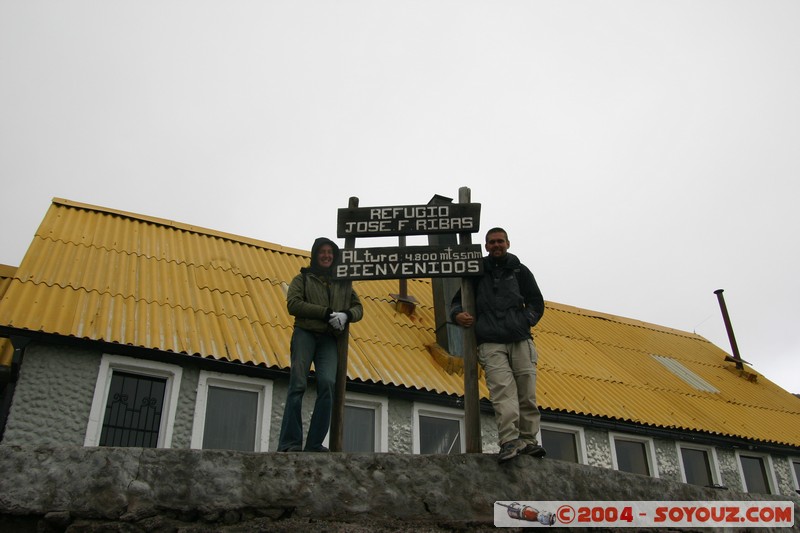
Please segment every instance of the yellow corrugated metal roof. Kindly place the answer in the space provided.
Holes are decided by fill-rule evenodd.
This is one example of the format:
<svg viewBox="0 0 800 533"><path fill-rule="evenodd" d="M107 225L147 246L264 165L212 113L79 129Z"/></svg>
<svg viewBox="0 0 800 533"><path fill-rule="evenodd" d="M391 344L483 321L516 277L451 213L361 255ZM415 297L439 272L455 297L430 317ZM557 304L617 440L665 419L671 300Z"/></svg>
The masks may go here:
<svg viewBox="0 0 800 533"><path fill-rule="evenodd" d="M8 265L0 264L0 298L2 298L11 282L12 279L16 271L16 268ZM13 353L13 348L9 339L4 338L0 338L0 367L9 367L11 364Z"/></svg>
<svg viewBox="0 0 800 533"><path fill-rule="evenodd" d="M11 327L278 368L289 368L289 346L293 319L286 310L285 287L309 260L308 252L169 221L55 198L5 296L0 302L0 324ZM389 294L397 291L397 281L354 282L354 286L364 302L366 319L350 326L349 378L450 394L463 392L463 376L446 372L431 354L429 346L435 342L433 308L429 283L411 280L409 286L420 302L413 317L396 312Z"/></svg>
<svg viewBox="0 0 800 533"><path fill-rule="evenodd" d="M277 368L288 368L292 319L285 306L285 287L308 260L308 252L160 219L55 199L0 303L0 325ZM541 407L555 411L582 414L667 428L677 428L800 446L800 400L759 375L755 383L742 378L725 359L726 353L700 336L629 319L547 302L547 311L535 331L540 355L538 397ZM412 317L396 311L390 294L398 293L398 281L354 281L365 308L365 319L352 325L348 371L349 379L448 394L463 394L463 376L442 360L442 351L435 346L433 299L430 280L409 280L407 291L419 301ZM678 366L707 388L697 388L665 367L665 362ZM489 396L482 380L479 393Z"/></svg>
<svg viewBox="0 0 800 533"><path fill-rule="evenodd" d="M800 402L792 395L747 367L745 373L757 376L756 382L750 381L725 360L727 353L700 336L614 316L548 303L548 310L538 328L537 343L540 353L539 403L543 408L589 415L596 415L660 427L701 431L800 446ZM660 356L674 361L712 387L715 392L698 388L667 369L653 356Z"/></svg>
<svg viewBox="0 0 800 533"><path fill-rule="evenodd" d="M9 339L4 338L0 338L0 367L10 367L12 362L13 354L13 347Z"/></svg>

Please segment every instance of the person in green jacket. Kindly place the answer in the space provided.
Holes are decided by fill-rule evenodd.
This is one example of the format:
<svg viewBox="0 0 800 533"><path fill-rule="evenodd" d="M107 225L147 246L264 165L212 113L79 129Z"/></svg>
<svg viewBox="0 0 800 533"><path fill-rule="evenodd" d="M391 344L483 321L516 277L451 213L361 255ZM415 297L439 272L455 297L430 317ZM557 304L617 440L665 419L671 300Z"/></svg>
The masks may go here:
<svg viewBox="0 0 800 533"><path fill-rule="evenodd" d="M331 239L321 237L316 239L312 247L310 266L301 268L300 273L292 280L287 293L287 306L289 313L295 317L291 346L290 381L281 428L278 450L282 452L301 451L328 451L323 442L329 430L332 410L338 360L337 338L345 329L346 323L359 321L363 315L363 308L358 296L345 281L339 281L333 278L333 269L339 254L339 248ZM302 404L312 362L314 363L317 394L305 444L303 448Z"/></svg>

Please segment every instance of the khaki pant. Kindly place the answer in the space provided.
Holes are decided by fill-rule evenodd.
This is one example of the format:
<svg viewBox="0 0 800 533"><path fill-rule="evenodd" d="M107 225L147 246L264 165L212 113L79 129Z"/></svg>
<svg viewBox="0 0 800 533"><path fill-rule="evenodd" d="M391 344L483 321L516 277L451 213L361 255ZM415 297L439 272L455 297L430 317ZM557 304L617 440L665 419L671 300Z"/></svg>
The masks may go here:
<svg viewBox="0 0 800 533"><path fill-rule="evenodd" d="M485 372L486 380L495 414L500 445L518 438L537 445L536 436L539 431L541 416L537 406L535 393L536 385L538 354L531 339L508 344L484 343L478 347L478 359Z"/></svg>

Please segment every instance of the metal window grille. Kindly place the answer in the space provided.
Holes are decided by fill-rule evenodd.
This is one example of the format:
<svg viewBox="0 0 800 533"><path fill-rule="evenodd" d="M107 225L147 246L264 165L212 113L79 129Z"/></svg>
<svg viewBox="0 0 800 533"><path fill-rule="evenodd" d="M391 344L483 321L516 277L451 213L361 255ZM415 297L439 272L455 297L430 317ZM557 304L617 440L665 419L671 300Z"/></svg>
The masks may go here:
<svg viewBox="0 0 800 533"><path fill-rule="evenodd" d="M99 446L144 447L157 447L167 379L115 371L112 376L105 412Z"/></svg>

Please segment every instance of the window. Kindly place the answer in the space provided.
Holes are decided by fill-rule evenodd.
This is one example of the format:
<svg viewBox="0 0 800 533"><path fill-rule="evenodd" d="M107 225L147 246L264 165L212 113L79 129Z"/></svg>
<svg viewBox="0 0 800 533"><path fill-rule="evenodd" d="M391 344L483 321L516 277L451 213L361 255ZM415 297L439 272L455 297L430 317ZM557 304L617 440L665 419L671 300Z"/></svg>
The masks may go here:
<svg viewBox="0 0 800 533"><path fill-rule="evenodd" d="M769 494L773 492L772 487L775 486L772 479L772 468L768 456L760 454L748 452L742 453L737 452L742 479L743 489L749 493L756 493Z"/></svg>
<svg viewBox="0 0 800 533"><path fill-rule="evenodd" d="M382 397L365 394L346 392L343 426L342 447L344 452L388 452L388 400ZM324 446L329 446L330 432L323 441Z"/></svg>
<svg viewBox="0 0 800 533"><path fill-rule="evenodd" d="M269 420L268 415L271 411L272 385L271 381L233 375L201 371L198 383L191 447L197 449L224 449L244 451L267 451L269 438Z"/></svg>
<svg viewBox="0 0 800 533"><path fill-rule="evenodd" d="M443 407L415 404L413 410L414 422L414 435L413 452L421 454L456 454L463 453L463 447L464 415L463 411Z"/></svg>
<svg viewBox="0 0 800 533"><path fill-rule="evenodd" d="M182 370L178 366L106 354L102 357L89 417L84 446L170 447Z"/></svg>
<svg viewBox="0 0 800 533"><path fill-rule="evenodd" d="M435 416L419 415L420 453L425 454L445 454L460 453L461 449L460 430L460 424L458 420L450 419L445 419Z"/></svg>
<svg viewBox="0 0 800 533"><path fill-rule="evenodd" d="M678 443L678 447L682 478L683 482L695 485L708 487L717 484L719 479L716 463L716 457L713 448L693 445L686 445Z"/></svg>
<svg viewBox="0 0 800 533"><path fill-rule="evenodd" d="M385 398L363 394L352 393L348 392L345 398L345 409L343 425L343 452L388 452L388 400Z"/></svg>
<svg viewBox="0 0 800 533"><path fill-rule="evenodd" d="M795 458L791 460L792 471L794 479L795 488L800 494L800 458Z"/></svg>
<svg viewBox="0 0 800 533"><path fill-rule="evenodd" d="M374 410L368 408L345 405L343 433L343 451L348 452L376 452L375 431L375 414Z"/></svg>
<svg viewBox="0 0 800 533"><path fill-rule="evenodd" d="M99 446L114 446L157 447L167 379L122 372L113 372L104 412Z"/></svg>
<svg viewBox="0 0 800 533"><path fill-rule="evenodd" d="M541 444L547 451L547 455L548 459L554 459L577 463L585 464L588 460L585 456L585 442L583 433L581 428L576 427L551 424L543 424L541 428Z"/></svg>
<svg viewBox="0 0 800 533"><path fill-rule="evenodd" d="M634 437L626 435L619 435L611 434L612 450L612 463L614 468L621 471L644 475L648 475L654 477L659 477L654 459L655 455L652 439Z"/></svg>

